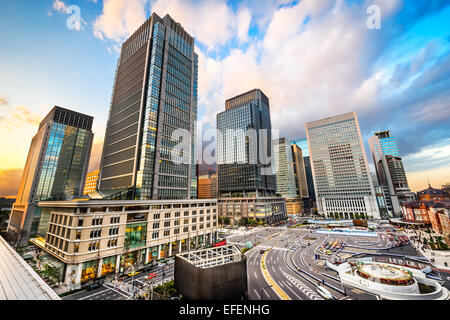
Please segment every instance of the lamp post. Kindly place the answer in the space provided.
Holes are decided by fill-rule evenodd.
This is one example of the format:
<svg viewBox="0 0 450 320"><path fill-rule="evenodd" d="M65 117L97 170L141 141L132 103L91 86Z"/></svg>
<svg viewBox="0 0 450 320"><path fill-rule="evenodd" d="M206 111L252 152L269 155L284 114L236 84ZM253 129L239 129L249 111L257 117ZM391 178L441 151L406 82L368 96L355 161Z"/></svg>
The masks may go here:
<svg viewBox="0 0 450 320"><path fill-rule="evenodd" d="M263 297L264 290L267 288L272 287L272 285L269 285L261 289L261 300L264 300Z"/></svg>

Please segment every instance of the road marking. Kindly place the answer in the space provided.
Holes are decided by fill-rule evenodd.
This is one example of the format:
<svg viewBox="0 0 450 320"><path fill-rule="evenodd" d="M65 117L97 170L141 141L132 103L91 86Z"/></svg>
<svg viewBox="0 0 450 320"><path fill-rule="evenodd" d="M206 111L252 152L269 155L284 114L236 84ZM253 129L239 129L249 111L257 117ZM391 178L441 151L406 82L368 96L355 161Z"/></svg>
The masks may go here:
<svg viewBox="0 0 450 320"><path fill-rule="evenodd" d="M261 265L260 265L263 276L268 283L279 297L283 300L292 300L277 284L270 275L266 267L266 257L270 249L266 251L265 251L262 257L261 258Z"/></svg>
<svg viewBox="0 0 450 320"><path fill-rule="evenodd" d="M315 292L310 288L294 277L284 272L283 271L284 276L293 284L305 294L309 299L314 300L325 300L321 297Z"/></svg>
<svg viewBox="0 0 450 320"><path fill-rule="evenodd" d="M126 295L118 290L114 287L111 286L113 285L107 284L104 285L107 286L112 290L117 293L125 297L129 300L131 297L131 295Z"/></svg>
<svg viewBox="0 0 450 320"><path fill-rule="evenodd" d="M255 288L254 291L256 295L258 298L259 301L261 299L259 295L256 290Z"/></svg>
<svg viewBox="0 0 450 320"><path fill-rule="evenodd" d="M106 290L103 290L99 292L86 296L78 300L82 300L87 299L94 296L105 293L105 291L111 290L111 289L106 287Z"/></svg>
<svg viewBox="0 0 450 320"><path fill-rule="evenodd" d="M290 289L289 282L280 281L280 283L282 283L286 285L287 289L289 289L298 299L299 300L303 300L302 298L295 293L292 289L291 287Z"/></svg>
<svg viewBox="0 0 450 320"><path fill-rule="evenodd" d="M256 279L258 279L256 271L254 273Z"/></svg>

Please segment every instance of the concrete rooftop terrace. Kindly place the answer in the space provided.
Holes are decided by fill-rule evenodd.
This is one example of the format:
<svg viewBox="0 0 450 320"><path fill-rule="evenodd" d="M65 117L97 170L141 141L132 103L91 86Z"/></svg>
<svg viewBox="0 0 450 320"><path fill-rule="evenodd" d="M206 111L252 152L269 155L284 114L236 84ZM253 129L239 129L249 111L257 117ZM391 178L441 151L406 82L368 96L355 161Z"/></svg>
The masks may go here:
<svg viewBox="0 0 450 320"><path fill-rule="evenodd" d="M60 298L45 282L20 256L0 235L0 300L61 300Z"/></svg>

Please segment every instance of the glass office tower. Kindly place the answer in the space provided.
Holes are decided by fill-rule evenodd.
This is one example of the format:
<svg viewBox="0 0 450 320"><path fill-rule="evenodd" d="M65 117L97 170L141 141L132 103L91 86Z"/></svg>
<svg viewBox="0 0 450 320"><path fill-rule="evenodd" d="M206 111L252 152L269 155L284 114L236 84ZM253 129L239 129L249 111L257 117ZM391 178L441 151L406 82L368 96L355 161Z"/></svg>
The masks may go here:
<svg viewBox="0 0 450 320"><path fill-rule="evenodd" d="M392 136L390 131L383 131L377 132L369 139L369 145L372 153L378 181L383 190L386 200L388 210L391 216L401 216L401 202L413 200L415 199L415 195L410 191L401 157L398 149L396 139Z"/></svg>
<svg viewBox="0 0 450 320"><path fill-rule="evenodd" d="M258 88L226 100L226 110L217 114L217 153L218 183L219 197L226 195L241 197L275 195L276 189L276 179L271 169L272 149L271 126L269 100L265 94Z"/></svg>
<svg viewBox="0 0 450 320"><path fill-rule="evenodd" d="M150 18L128 39L123 43L120 58L118 62L105 137L100 169L99 192L103 198L120 199L188 199L197 197L197 181L194 162L195 156L195 123L197 116L198 59L194 51L194 39L176 22L167 14L163 19L153 13ZM172 133L178 129L184 129L191 141L183 141L187 155L181 163L172 162L172 150L179 142L171 139Z"/></svg>
<svg viewBox="0 0 450 320"><path fill-rule="evenodd" d="M294 169L294 165L289 141L285 138L281 138L273 141L274 147L274 156L276 172L277 193L283 197L288 198L293 198L297 197L295 176Z"/></svg>
<svg viewBox="0 0 450 320"><path fill-rule="evenodd" d="M349 218L360 217L367 217L380 218L373 185L369 170L356 112L345 114L307 123L306 130L318 208L319 214L329 217Z"/></svg>
<svg viewBox="0 0 450 320"><path fill-rule="evenodd" d="M36 234L40 219L40 213L37 205L38 201L57 200L70 200L82 195L92 144L93 134L91 130L93 117L55 106L41 123L37 134L33 137L22 176L16 201L13 207L9 223L8 230L12 235L21 235L21 239L17 239L22 244L26 244L30 234Z"/></svg>

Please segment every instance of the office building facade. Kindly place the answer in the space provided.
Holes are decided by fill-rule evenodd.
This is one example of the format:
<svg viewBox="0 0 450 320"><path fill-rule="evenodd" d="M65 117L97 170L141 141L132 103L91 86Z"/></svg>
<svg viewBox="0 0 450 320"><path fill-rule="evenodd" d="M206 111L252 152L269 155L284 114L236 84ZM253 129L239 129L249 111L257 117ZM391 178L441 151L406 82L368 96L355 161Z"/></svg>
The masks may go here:
<svg viewBox="0 0 450 320"><path fill-rule="evenodd" d="M281 138L273 140L274 152L274 159L276 175L277 191L277 195L287 198L294 198L297 196L296 189L296 185L293 162L292 154L289 141L285 138Z"/></svg>
<svg viewBox="0 0 450 320"><path fill-rule="evenodd" d="M304 210L310 213L314 210L316 210L317 209L315 193L314 184L312 173L311 165L309 156L304 156L303 159L305 169L305 173L307 185L308 193L308 198L304 200Z"/></svg>
<svg viewBox="0 0 450 320"><path fill-rule="evenodd" d="M197 180L194 162L195 156L195 124L197 116L198 58L194 50L194 39L176 22L167 14L163 19L153 13L148 20L132 35L123 43L119 60L117 66L100 168L99 191L105 199L188 199L197 197ZM172 152L179 141L171 139L174 131L179 129L183 130L183 159L173 159Z"/></svg>
<svg viewBox="0 0 450 320"><path fill-rule="evenodd" d="M198 199L215 199L218 197L217 186L217 174L210 174L206 175L200 175L198 178Z"/></svg>
<svg viewBox="0 0 450 320"><path fill-rule="evenodd" d="M401 203L404 201L410 201L415 199L414 194L410 191L401 157L400 158L396 140L391 134L390 131L382 131L369 138L369 144L372 154L378 181L384 192L387 203L388 211L391 216L402 216Z"/></svg>
<svg viewBox="0 0 450 320"><path fill-rule="evenodd" d="M99 169L87 173L86 178L83 193L85 195L95 192L97 187L99 174Z"/></svg>
<svg viewBox="0 0 450 320"><path fill-rule="evenodd" d="M306 130L316 197L319 214L328 217L339 217L346 218L361 217L380 219L374 188L372 182L356 113L349 113L307 123Z"/></svg>
<svg viewBox="0 0 450 320"><path fill-rule="evenodd" d="M92 279L121 272L131 272L132 269L154 261L170 257L177 253L188 251L213 244L217 238L217 200L89 200L87 201L45 201L38 204L41 209L43 218L39 226L39 237L31 240L35 245L64 264L62 282L66 285L75 288Z"/></svg>
<svg viewBox="0 0 450 320"><path fill-rule="evenodd" d="M92 127L93 117L56 106L55 106L39 125L38 133L33 137L23 172L16 201L13 206L7 232L15 238L19 245L26 245L30 234L35 234L41 217L37 202L45 200L69 200L82 195L93 139Z"/></svg>
<svg viewBox="0 0 450 320"><path fill-rule="evenodd" d="M230 220L230 224L237 224L242 218L253 219L257 221L263 221L270 224L276 223L286 219L287 215L286 199L279 197L248 197L244 198L219 198L217 202L219 217Z"/></svg>
<svg viewBox="0 0 450 320"><path fill-rule="evenodd" d="M308 186L306 176L305 166L302 149L295 144L291 144L292 160L292 164L294 171L295 178L296 192L297 197L302 198L309 198Z"/></svg>
<svg viewBox="0 0 450 320"><path fill-rule="evenodd" d="M276 178L272 169L272 139L269 100L265 94L258 88L226 100L226 110L217 114L217 161L219 197L275 196L276 191Z"/></svg>

